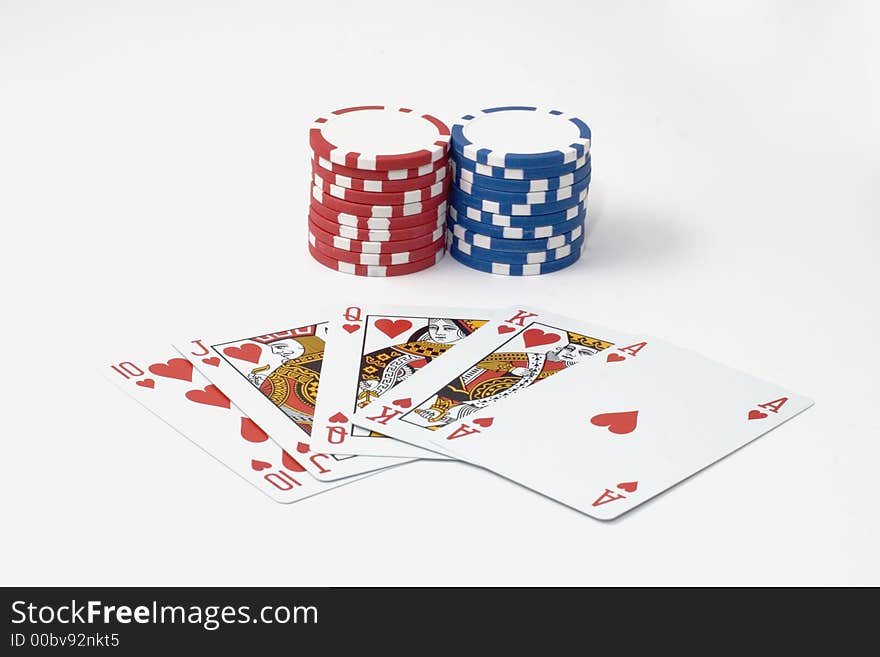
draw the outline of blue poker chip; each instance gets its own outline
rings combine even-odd
[[[591,163],[588,155],[586,164],[570,173],[555,177],[526,180],[516,180],[493,177],[476,173],[471,170],[458,166],[456,160],[452,161],[453,181],[460,186],[465,182],[478,187],[512,193],[527,193],[553,190],[575,184],[587,176],[591,174]]]
[[[541,239],[567,234],[579,227],[585,225],[586,209],[582,209],[575,217],[570,220],[555,224],[526,227],[497,225],[470,220],[461,214],[453,207],[449,207],[447,225],[459,226],[473,233],[495,239],[503,239],[511,241]]]
[[[471,268],[484,272],[502,275],[515,276],[540,275],[561,270],[575,263],[581,256],[583,248],[577,250],[569,256],[549,262],[530,264],[513,264],[480,260],[464,253],[453,245],[449,249],[450,257]]]
[[[493,206],[486,207],[485,202],[513,205],[526,205],[533,206],[554,203],[563,203],[577,197],[582,190],[590,185],[591,176],[587,175],[573,185],[545,191],[519,192],[500,191],[473,184],[455,177],[455,189],[473,198],[478,199],[484,204],[481,209],[491,210]]]
[[[506,106],[486,109],[462,117],[461,122],[454,124],[451,131],[451,144],[453,151],[461,157],[482,164],[510,168],[559,167],[573,162],[590,152],[591,130],[583,119],[555,110],[525,106]]]
[[[582,168],[591,162],[591,157],[589,153],[574,161],[561,166],[525,168],[506,168],[481,164],[458,156],[452,151],[451,158],[459,169],[481,175],[504,180],[516,180],[520,181],[553,178],[563,176]]]
[[[470,245],[483,251],[530,253],[551,251],[570,244],[584,237],[585,227],[583,220],[577,222],[573,229],[569,232],[548,237],[532,239],[513,239],[491,236],[470,230],[450,220],[446,223],[449,233],[459,241]],[[465,253],[469,253],[467,249],[460,247]],[[476,252],[471,255],[482,257]]]
[[[450,188],[449,201],[459,206],[466,206],[477,210],[494,214],[509,215],[513,217],[537,217],[565,211],[574,206],[586,200],[589,188],[588,178],[577,186],[567,188],[572,195],[564,200],[537,204],[533,204],[491,200],[466,193],[454,186]],[[539,223],[548,223],[543,220]]]
[[[548,250],[524,252],[489,250],[478,247],[457,238],[449,230],[448,237],[448,248],[454,248],[464,255],[487,262],[495,263],[519,265],[548,263],[569,257],[574,254],[579,253],[584,243],[584,239],[582,235],[570,243]]]
[[[450,198],[449,208],[455,210],[455,220],[468,219],[472,222],[489,225],[519,228],[533,228],[541,226],[549,226],[569,222],[584,212],[586,207],[586,199],[568,209],[553,213],[533,216],[515,216],[482,211],[457,202]]]

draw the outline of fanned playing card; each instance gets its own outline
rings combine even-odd
[[[321,373],[321,389],[317,401],[310,444],[313,449],[328,453],[433,458],[449,458],[438,453],[385,437],[381,433],[356,426],[352,421],[356,410],[391,394],[403,383],[417,376],[430,363],[446,357],[487,321],[489,312],[485,310],[453,308],[425,308],[382,305],[378,306],[350,306],[341,308],[330,318]]]
[[[469,430],[464,420],[473,414],[536,384],[541,384],[559,372],[593,360],[595,356],[628,337],[622,332],[531,308],[518,306],[494,313],[490,322],[441,359],[427,365],[420,373],[396,387],[392,392],[374,400],[356,413],[355,424],[426,449],[446,450],[442,439]]]
[[[481,466],[598,519],[609,519],[617,517],[694,474],[764,434],[811,406],[812,401],[777,385],[763,381],[710,360],[691,351],[653,338],[620,344],[597,358],[593,367],[574,368],[547,382],[456,421],[449,432],[431,434],[436,444],[452,456]]]
[[[314,407],[318,395],[324,348],[325,320],[271,331],[250,333],[243,337],[207,337],[176,342],[175,347],[213,383],[203,393],[209,395],[215,390],[230,398],[290,455],[303,455],[312,451],[309,444]],[[323,481],[330,481],[404,463],[405,459],[374,457],[341,456],[317,453],[305,462],[311,474]]]
[[[334,482],[322,482],[309,475],[303,463],[320,456],[310,452],[294,457],[283,450],[252,420],[220,393],[211,388],[210,382],[193,367],[192,363],[181,357],[170,346],[114,360],[101,371],[110,381],[199,447],[274,500],[286,504],[328,491],[367,476],[353,477]]]

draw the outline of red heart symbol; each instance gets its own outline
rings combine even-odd
[[[637,423],[638,411],[629,411],[627,412],[619,412],[599,414],[592,417],[590,422],[594,425],[600,427],[607,427],[610,432],[615,434],[622,435],[630,433],[636,428]]]
[[[215,385],[211,384],[202,389],[189,390],[185,395],[189,400],[198,403],[226,408],[230,408],[230,401]]]
[[[297,447],[297,452],[303,454],[307,454],[310,450],[310,446],[307,444],[302,442],[298,442]]]
[[[493,424],[494,418],[480,418],[473,420],[473,424],[480,426],[485,428],[490,426]]]
[[[553,344],[561,339],[559,335],[555,333],[548,333],[536,328],[525,330],[523,336],[524,344],[526,348],[543,345]]]
[[[251,419],[246,417],[242,417],[240,431],[242,437],[249,442],[256,443],[264,442],[268,439],[268,435]]]
[[[385,318],[375,321],[375,327],[389,337],[393,339],[412,327],[413,325],[411,321],[403,319],[392,320]]]
[[[295,459],[286,452],[287,451],[282,450],[282,465],[287,469],[294,472],[306,472],[305,468]]]
[[[330,417],[329,421],[333,423],[344,423],[348,422],[348,418],[341,412],[337,412],[337,413]]]
[[[497,332],[500,334],[504,334],[512,332],[516,330],[515,328],[507,325],[501,325],[497,327]]]
[[[767,417],[767,413],[761,411],[755,410],[751,410],[748,414],[748,420],[762,419]]]
[[[402,398],[404,399],[393,400],[392,404],[405,409],[410,407],[412,404],[411,398]]]
[[[252,363],[256,363],[259,361],[262,349],[259,345],[247,343],[239,347],[233,346],[224,348],[223,353],[229,357],[247,361]]]
[[[609,353],[606,359],[608,363],[624,361],[625,357],[617,353]]]
[[[142,387],[153,389],[155,386],[155,380],[151,378],[140,380],[135,383]]]
[[[631,482],[625,482],[617,484],[617,488],[626,492],[631,493],[636,492],[638,485],[638,481],[633,481]]]
[[[219,366],[220,361],[219,357],[210,357],[206,358],[203,358],[202,361],[204,363],[215,367]]]
[[[268,468],[272,467],[270,463],[264,461],[256,460],[252,460],[251,464],[253,469],[256,471],[261,471]]]
[[[356,324],[343,324],[342,328],[348,332],[350,334],[351,334],[357,331],[360,327],[360,325]]]
[[[158,376],[191,382],[193,369],[192,363],[183,358],[173,358],[165,363],[159,363],[151,365],[148,369],[152,373]]]

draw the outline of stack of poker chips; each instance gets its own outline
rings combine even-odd
[[[511,106],[486,109],[465,117],[453,126],[451,135],[453,180],[447,226],[449,249],[453,258],[469,267],[490,273],[515,276],[543,274],[564,269],[579,260],[584,246],[587,197],[591,178],[590,129],[583,120],[558,111],[524,106]]]
[[[317,119],[310,131],[310,144],[313,155],[311,197],[309,216],[309,250],[315,260],[331,269],[362,276],[395,276],[423,270],[437,263],[445,253],[445,222],[450,181],[448,162],[449,129],[443,122],[428,114],[421,114],[410,109],[379,106],[361,106],[334,111],[326,118]]]

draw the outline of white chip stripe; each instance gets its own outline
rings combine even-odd
[[[346,226],[339,226],[337,234],[331,233],[319,225],[318,228],[323,232],[327,232],[335,239],[346,240],[344,248],[351,251],[361,251],[364,249],[351,249],[351,241],[371,246],[378,243],[400,242],[398,241],[408,242],[412,240],[424,238],[425,234],[418,235],[414,237],[401,237],[392,232],[380,230],[367,230],[366,237],[363,237],[363,229],[358,229]],[[442,219],[439,219],[433,224],[434,228],[431,234],[435,236],[432,241],[438,240],[446,222]],[[396,236],[398,239],[391,239]]]
[[[469,256],[475,263],[462,262],[467,266],[483,271],[488,271],[483,267],[487,267],[490,273],[497,274],[519,276],[540,275],[564,269],[570,266],[580,258],[585,251],[585,244],[582,243],[577,251],[572,251],[567,255],[556,260],[540,263],[516,264],[486,261],[475,257]],[[450,250],[454,259],[457,251],[465,255],[456,243]]]
[[[583,232],[583,226],[578,226],[573,230],[571,232],[571,236],[569,241],[573,242],[581,236]],[[555,248],[558,246],[562,246],[553,241],[564,236],[556,236],[548,240],[548,248]]]
[[[386,276],[388,270],[387,266],[379,265],[361,265],[340,261],[336,261],[337,270],[344,273],[357,274],[357,267],[361,267],[366,266],[367,270],[366,276]],[[441,248],[433,258],[433,264],[437,263],[442,259],[445,254],[445,250]]]
[[[517,252],[517,257],[521,257],[525,259],[527,264],[540,264],[564,258],[572,253],[571,244],[566,244],[557,248],[551,248],[546,251],[532,252]],[[459,251],[473,257],[484,258],[481,254],[474,255],[472,247],[480,246],[476,244],[472,245],[458,236],[453,232],[447,231],[448,238]]]
[[[510,226],[511,222],[512,216],[524,216],[522,215],[505,215],[495,213],[491,215],[491,221],[487,222],[482,218],[483,211],[467,206],[465,216],[472,220],[484,223],[488,223],[498,226]],[[588,190],[584,190],[578,204],[566,210],[566,221],[573,219],[579,214],[585,201],[588,196]],[[552,225],[549,232],[552,236]]]
[[[426,194],[424,189],[420,189],[403,192],[383,192],[376,190],[377,193],[391,193],[403,196],[403,201],[399,205],[414,203],[418,203],[422,201],[431,199],[444,192],[445,182],[441,180],[429,187]],[[352,190],[347,187],[329,183],[317,173],[313,173],[313,186],[323,194],[324,190],[322,186],[327,185],[329,189],[327,193],[335,197],[346,201],[348,195]],[[370,207],[386,207],[384,206],[367,206]]]
[[[502,229],[500,237],[506,239],[536,239],[554,237],[554,225],[537,226],[530,229],[533,234],[529,237],[525,237],[526,227],[516,227],[499,225],[492,222],[489,224],[498,227]],[[458,218],[458,213],[455,207],[450,206],[449,211],[450,218],[455,222]],[[579,212],[575,212],[574,215],[569,217],[572,213],[568,211],[566,221],[573,219],[578,216]],[[585,204],[575,207],[585,209]]]
[[[516,204],[511,207],[513,217],[514,216],[532,216],[531,210],[532,206],[528,203],[523,204]],[[579,193],[577,198],[578,204],[582,203],[587,197],[589,191],[588,187]],[[570,194],[569,196],[565,198],[570,198]],[[567,188],[570,190],[573,188]],[[560,199],[561,201],[566,199]]]
[[[370,251],[350,251],[337,246],[336,248],[358,254],[359,264],[381,266],[381,258],[390,256],[392,265],[401,264],[406,264],[412,261],[412,252],[418,249],[393,253],[374,253]],[[315,235],[309,231],[309,241],[312,246],[319,249]]]
[[[346,187],[351,184],[351,178],[335,174],[330,173],[333,177],[333,182],[315,172],[313,176],[316,183],[320,184],[320,182],[326,182],[330,184]],[[373,182],[379,182],[378,180]]]
[[[359,179],[357,184],[353,182],[354,178],[335,173],[332,171],[322,168],[322,172],[313,171],[313,176],[316,184],[320,185],[325,184],[332,185],[336,185],[343,188],[379,193],[390,193],[384,187],[388,180],[373,180]],[[439,183],[445,179],[447,174],[447,167],[441,167],[433,171],[434,183]],[[428,171],[423,175],[429,175],[432,171]],[[403,179],[409,179],[405,175]]]
[[[511,216],[536,216],[532,214],[532,208],[533,200],[525,203],[510,204],[511,212]],[[502,202],[485,200],[481,200],[482,211],[499,214],[502,210]],[[579,203],[586,199],[589,190],[585,187],[578,196]],[[567,195],[558,199],[559,203],[571,197],[571,186]]]
[[[498,247],[493,242],[493,238],[488,235],[481,235],[468,230],[462,226],[454,224],[452,228],[452,234],[464,244],[472,244],[483,249],[493,249]],[[579,238],[583,232],[582,226],[578,226],[572,230],[569,237],[565,235],[556,235],[548,236],[547,243],[547,251],[567,246],[569,242],[573,242]],[[467,239],[469,231],[470,232],[471,242]]]
[[[374,205],[360,204],[366,209],[370,209],[371,217],[386,218],[392,218],[395,206],[403,208],[402,212],[399,216],[410,216],[435,210],[440,214],[445,213],[446,209],[446,202],[444,201],[434,208],[423,209],[423,202],[410,203],[398,205]],[[312,183],[312,195],[319,203],[324,204],[324,191]],[[342,200],[330,194],[327,194],[338,201]],[[348,203],[355,203],[350,201],[345,201]]]
[[[399,223],[395,223],[393,219],[385,218],[372,218],[365,220],[362,218],[353,217],[351,214],[344,217],[340,216],[335,223],[355,228],[374,230],[392,231],[411,227],[408,225],[401,226]]]
[[[410,169],[405,169],[389,170],[384,172],[387,180],[399,180],[426,175],[434,171],[434,163],[429,163],[421,166],[415,169],[416,176],[410,176]],[[332,169],[333,163],[323,157],[315,155],[319,165],[323,168],[328,170]],[[378,183],[383,181],[374,181]]]
[[[573,187],[570,185],[559,187],[558,189],[543,191],[534,191],[525,193],[525,204],[540,204],[548,202],[559,202],[571,198],[573,193]],[[461,190],[468,194],[473,194],[473,188],[472,183],[461,180],[456,184]],[[500,194],[512,194],[516,196],[523,196],[521,194],[506,192],[497,192]],[[491,202],[484,201],[484,205]],[[481,192],[479,186],[477,192]],[[552,197],[548,201],[548,195]]]
[[[525,264],[520,266],[523,275],[533,275],[541,273],[540,266],[536,264]],[[504,266],[505,270],[504,273],[509,274],[511,266],[505,264]],[[493,270],[495,269],[495,265],[493,265]]]
[[[501,167],[505,167],[505,159],[508,154],[507,152],[494,151],[486,155],[487,162],[486,166]],[[467,145],[462,148],[463,153],[466,158],[476,162],[478,158],[478,152],[484,149],[471,145]],[[580,159],[575,151],[570,151],[563,154],[563,165]],[[582,145],[589,153],[590,143],[590,139],[578,139],[571,143],[576,143]]]
[[[372,217],[366,218],[342,212],[334,212],[334,218],[329,218],[319,213],[312,209],[311,211],[321,218],[328,222],[360,229],[391,231],[413,227],[411,224],[407,224],[405,218],[399,217],[392,218],[384,217]],[[443,219],[447,210],[447,203],[444,201],[437,209],[437,220]]]
[[[574,172],[556,178],[536,179],[528,181],[529,185],[529,189],[527,193],[546,192],[551,191],[550,182],[558,180],[557,188],[569,187],[573,185],[575,180]],[[470,186],[476,184],[474,172],[461,168],[456,168],[456,173],[459,177],[458,186],[469,193],[471,192],[463,186],[463,182]]]
[[[490,177],[514,180],[526,180],[526,169],[516,168],[507,168],[488,165],[474,162],[474,172],[478,174]],[[578,169],[585,165],[589,154],[585,154],[577,159],[575,169]]]
[[[431,186],[428,190],[427,194],[423,193],[425,190],[413,190],[404,193],[404,202],[408,203],[412,201],[424,200],[429,198],[433,198],[443,192],[445,184],[444,182],[438,182]]]
[[[355,168],[372,171],[378,170],[376,158],[382,154],[360,154],[357,159]],[[337,148],[329,152],[329,158],[330,162],[344,166],[351,166],[347,159],[348,151]],[[432,151],[430,154],[431,164],[447,156],[445,151]],[[436,146],[442,147],[447,143],[442,140],[438,140],[432,143]]]
[[[387,248],[388,238],[382,239],[383,235],[376,235],[376,231],[370,231],[368,240],[360,240],[355,237],[348,238],[337,235],[333,235],[333,246],[343,250],[355,252],[380,254],[388,251],[382,251]],[[438,227],[431,233],[431,238],[430,243],[435,242],[443,236],[444,232],[444,225],[438,223]],[[358,242],[360,247],[352,250],[352,241]]]
[[[493,245],[493,237],[480,234],[469,231],[458,224],[454,224],[452,229],[453,235],[463,243],[472,244],[479,247],[488,249],[495,248]],[[547,239],[547,250],[554,249],[568,244],[566,235],[539,235],[534,239],[539,239],[543,238]],[[511,239],[523,239],[522,234],[522,229],[514,228],[510,228],[511,234],[508,236],[506,228],[504,238]],[[571,231],[568,241],[572,242],[578,239],[583,232],[582,226],[578,226]],[[470,232],[471,242],[467,242],[467,236]]]

